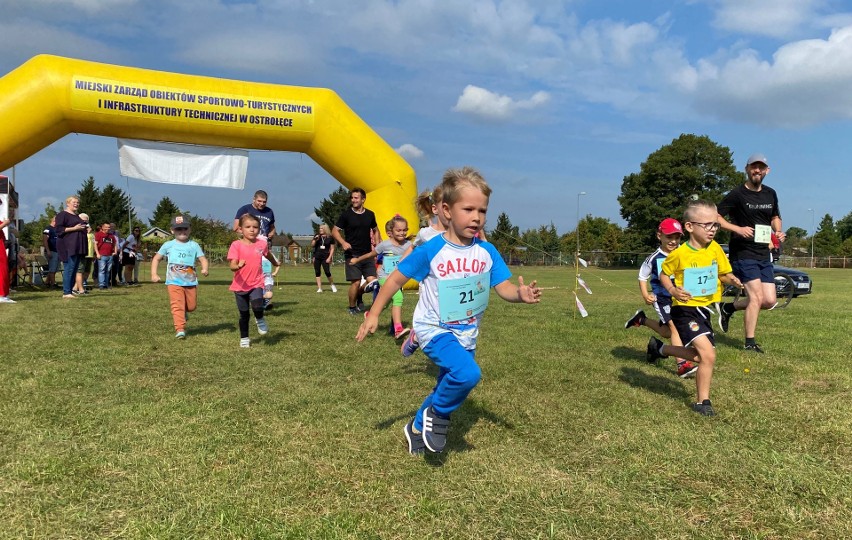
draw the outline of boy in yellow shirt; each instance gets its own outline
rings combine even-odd
[[[714,237],[720,226],[717,220],[716,206],[709,201],[698,200],[689,202],[684,214],[684,224],[690,239],[668,255],[662,266],[660,277],[661,284],[672,296],[672,319],[684,346],[665,345],[654,337],[650,339],[647,350],[648,361],[652,361],[671,355],[697,362],[699,366],[696,374],[697,402],[692,405],[693,411],[706,416],[715,416],[710,399],[710,386],[716,357],[715,342],[711,321],[712,312],[708,306],[721,300],[721,282],[742,288],[742,284],[736,277],[726,256]]]

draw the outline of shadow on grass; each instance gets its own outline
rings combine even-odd
[[[461,407],[452,414],[452,420],[445,449],[441,454],[425,453],[425,462],[430,466],[439,467],[444,465],[452,452],[464,452],[476,448],[465,440],[467,434],[478,421],[484,420],[501,427],[511,430],[515,427],[511,422],[487,409],[476,400],[470,399],[463,403]],[[380,430],[390,429],[400,422],[406,422],[415,416],[417,410],[412,410],[406,413],[385,419],[375,424],[375,429]]]
[[[690,399],[691,393],[684,386],[683,382],[679,380],[674,380],[670,377],[659,375],[650,375],[637,368],[627,367],[622,367],[619,380],[633,387],[642,389],[657,394],[669,397],[674,400],[682,402]]]

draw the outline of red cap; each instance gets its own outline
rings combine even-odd
[[[660,224],[658,228],[659,232],[665,235],[679,234],[683,234],[683,230],[680,222],[675,219],[671,218],[665,218]]]

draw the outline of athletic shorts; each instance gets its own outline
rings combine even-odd
[[[763,283],[774,283],[774,276],[773,265],[771,261],[761,261],[750,259],[731,260],[732,271],[740,280],[744,284],[750,281],[759,279]]]
[[[707,336],[713,346],[715,346],[715,340],[711,322],[712,311],[706,307],[680,306],[673,306],[671,309],[672,320],[684,346],[689,346],[697,338],[701,336]]]
[[[134,266],[136,262],[136,257],[127,252],[122,252],[121,259],[121,266]]]
[[[672,318],[671,314],[672,300],[670,296],[666,296],[656,295],[657,300],[656,300],[653,305],[658,316],[661,324],[667,325]]]
[[[56,252],[50,252],[51,254],[48,260],[48,272],[53,273],[58,272],[59,264],[59,255],[58,251]]]
[[[362,278],[373,277],[377,277],[377,270],[375,260],[376,259],[370,258],[355,265],[351,265],[347,262],[345,265],[345,274],[346,280],[351,282],[359,280]],[[358,257],[356,255],[352,257]]]

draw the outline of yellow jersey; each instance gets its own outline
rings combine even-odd
[[[662,264],[661,273],[668,276],[673,282],[675,286],[685,289],[692,294],[692,298],[686,302],[681,302],[672,296],[672,304],[676,306],[692,306],[697,307],[706,306],[722,300],[722,289],[719,277],[731,273],[732,269],[729,261],[718,242],[712,241],[705,248],[697,249],[686,242],[670,253]]]

